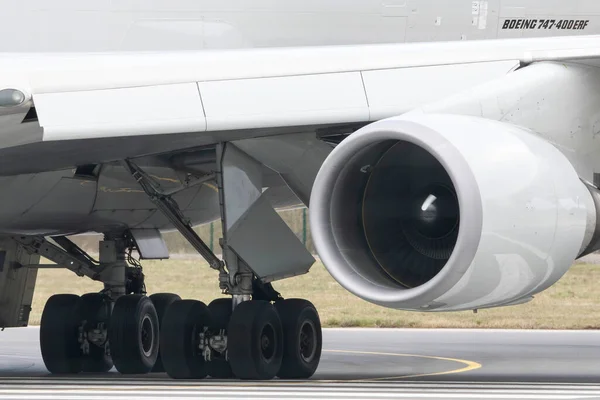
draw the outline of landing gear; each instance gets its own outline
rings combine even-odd
[[[96,261],[66,238],[54,238],[54,243],[43,238],[31,237],[14,238],[28,253],[44,255],[58,264],[63,265],[80,275],[84,275],[104,283],[104,290],[99,293],[86,294],[80,297],[75,295],[55,295],[48,300],[43,313],[40,330],[40,344],[44,361],[50,373],[76,373],[80,372],[101,373],[110,370],[114,365],[119,372],[129,374],[147,373],[153,368],[158,357],[159,345],[159,317],[153,301],[145,295],[144,275],[138,262],[130,255],[135,243],[128,233],[105,235],[105,240],[100,243],[100,261]],[[161,314],[179,296],[162,294],[153,298]]]
[[[112,368],[113,364],[109,353],[107,337],[107,328],[110,316],[110,302],[103,294],[93,293],[80,296],[65,294],[52,296],[47,302],[43,312],[40,329],[40,341],[42,356],[47,369],[53,374],[60,374],[84,372],[99,373],[106,372]]]
[[[124,374],[142,374],[150,372],[154,365],[158,356],[159,342],[159,320],[154,306],[149,298],[143,295],[126,295],[120,297],[115,303],[111,318],[108,334],[113,361],[118,371]]]
[[[168,309],[163,322],[164,327],[161,331],[161,349],[165,370],[170,377],[178,379],[200,379],[208,376],[219,379],[238,378],[242,379],[267,380],[277,376],[284,379],[307,379],[313,375],[319,363],[322,345],[322,336],[320,320],[315,308],[309,301],[300,299],[280,300],[273,305],[266,300],[253,300],[241,302],[232,312],[232,299],[215,299],[207,308],[203,303],[193,300],[175,301]]]
[[[216,151],[216,170],[198,177],[193,167],[194,157],[176,172],[187,174],[180,188],[164,189],[159,181],[131,160],[123,160],[122,165],[139,184],[155,207],[205,259],[212,268],[218,271],[219,288],[231,298],[214,300],[209,306],[194,300],[182,300],[176,295],[145,296],[144,276],[138,263],[131,258],[132,242],[136,241],[134,232],[110,232],[100,244],[100,261],[95,261],[66,238],[53,238],[53,243],[43,238],[23,237],[14,239],[29,253],[44,256],[82,276],[103,282],[105,287],[101,294],[81,297],[59,296],[48,303],[42,323],[42,353],[50,371],[58,373],[102,372],[114,365],[119,372],[128,374],[164,371],[173,378],[199,379],[208,376],[221,379],[235,377],[243,379],[308,378],[315,372],[320,359],[322,338],[319,317],[311,303],[301,300],[283,300],[269,282],[307,273],[315,260],[273,208],[264,188],[271,185],[263,182],[265,167],[234,144],[218,144]],[[216,180],[223,234],[221,241],[222,259],[217,257],[192,228],[191,222],[175,201],[175,194],[210,180]],[[147,233],[138,232],[138,250],[145,248],[157,255]],[[269,236],[255,234],[267,230]]]
[[[208,307],[197,301],[175,301],[166,311],[161,330],[161,355],[164,368],[168,375],[175,378],[201,378],[208,376],[215,378],[270,379],[278,375],[287,378],[309,378],[314,372],[320,360],[322,338],[319,317],[311,303],[299,300],[284,301],[269,282],[307,272],[314,259],[295,235],[281,219],[264,196],[263,173],[264,167],[233,144],[220,144],[216,150],[216,170],[214,174],[218,188],[223,237],[220,243],[224,260],[219,259],[194,231],[172,196],[174,190],[164,190],[158,181],[131,160],[126,160],[121,164],[129,171],[159,210],[219,274],[219,288],[232,298],[214,300]],[[257,236],[256,231],[269,229],[269,238]]]
[[[91,293],[80,297],[75,295],[56,295],[51,297],[46,304],[42,317],[40,329],[40,341],[42,356],[47,369],[53,374],[61,374],[85,372],[100,373],[109,371],[114,365],[118,371],[124,374],[141,374],[150,372],[157,360],[159,347],[159,320],[154,305],[148,297],[138,294],[124,295],[117,300],[111,313],[111,300],[103,293]]]

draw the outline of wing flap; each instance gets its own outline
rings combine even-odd
[[[40,124],[44,130],[44,140],[57,140],[172,133],[199,132],[206,130],[206,122],[198,89],[195,83],[163,85],[129,88],[38,94],[33,96]]]
[[[221,130],[263,128],[282,126],[291,126],[365,121],[369,119],[369,111],[361,76],[359,72],[347,73],[308,75],[254,79],[229,80],[199,83],[206,114],[208,130],[213,131]]]

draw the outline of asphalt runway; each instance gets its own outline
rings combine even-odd
[[[114,372],[98,375],[49,376],[43,364],[38,345],[39,330],[34,327],[0,331],[0,399],[85,399],[186,398],[221,399],[225,398],[264,399],[341,399],[435,398],[556,399],[600,398],[600,331],[513,331],[489,330],[328,329],[324,331],[324,352],[319,369],[312,380],[294,382],[275,380],[267,382],[220,381],[208,379],[200,381],[174,381],[161,374],[138,376],[124,376]]]

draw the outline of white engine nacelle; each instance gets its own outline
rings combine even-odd
[[[578,256],[597,248],[596,215],[597,191],[583,183],[565,156],[551,144],[524,128],[479,118],[450,115],[418,115],[414,114],[376,122],[357,131],[335,148],[320,169],[313,187],[310,204],[310,220],[314,243],[323,263],[334,278],[349,291],[368,301],[391,308],[427,311],[439,311],[473,309],[518,303],[547,288],[561,278]]]

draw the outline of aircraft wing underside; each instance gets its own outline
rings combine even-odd
[[[128,53],[40,55],[5,54],[0,56],[0,90],[15,90],[24,94],[21,104],[0,108],[0,173],[5,175],[47,170],[87,163],[108,161],[205,145],[223,141],[296,132],[309,132],[341,124],[364,123],[398,115],[417,107],[505,75],[520,66],[542,61],[574,61],[592,64],[600,57],[600,36],[391,45],[342,46],[286,49],[265,49],[201,52]]]

